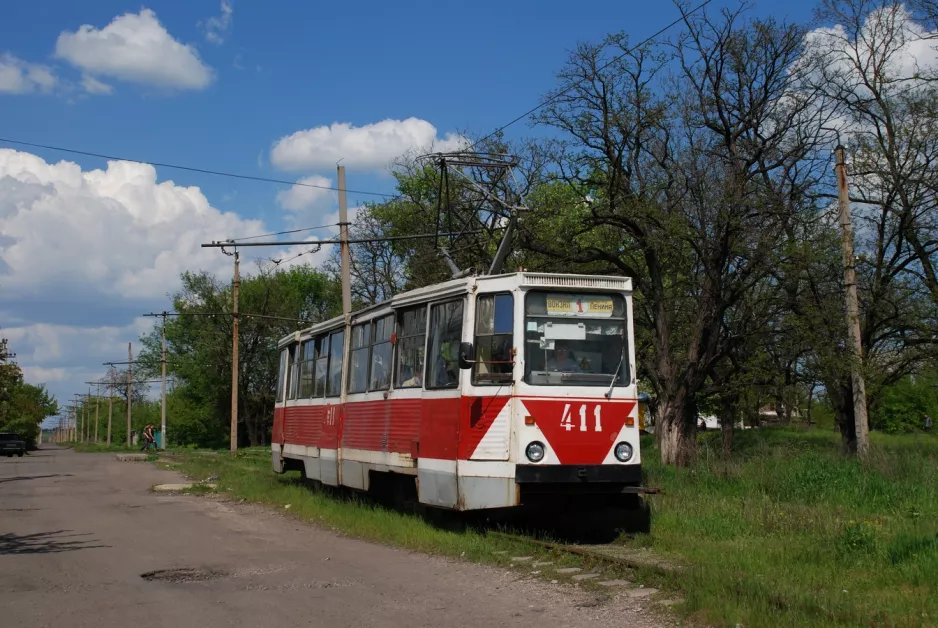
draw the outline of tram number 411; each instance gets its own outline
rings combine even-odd
[[[565,406],[561,420],[561,427],[568,432],[574,430],[574,416],[571,410],[571,404],[565,404]],[[578,414],[579,420],[579,431],[584,432],[588,431],[587,412],[587,404],[583,404],[579,406]],[[601,415],[601,405],[596,404],[593,409],[592,416],[593,430],[596,432],[602,432]]]

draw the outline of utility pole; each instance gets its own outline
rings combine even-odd
[[[857,453],[860,458],[864,458],[869,451],[869,429],[864,376],[862,372],[862,349],[853,242],[853,230],[851,220],[844,147],[839,142],[835,149],[839,207],[839,216],[842,232],[845,295],[848,331],[852,352],[851,366],[853,403]]]
[[[81,425],[79,411],[81,408],[80,394],[73,394],[73,399],[74,425],[70,435],[70,439],[72,442],[76,442],[80,441],[81,432],[80,425]]]
[[[347,208],[345,166],[338,165],[337,170],[340,229],[341,282],[344,323],[344,342],[343,355],[348,355],[351,341],[350,327],[351,315],[350,259],[349,225]],[[347,383],[349,364],[349,360],[343,358],[341,374],[343,384],[340,387],[340,403],[344,404],[347,399]],[[342,465],[338,464],[336,468],[340,485],[342,481]]]
[[[94,438],[94,442],[97,444],[99,441],[99,429],[100,409],[100,405],[99,390],[96,390],[95,399],[96,403],[95,408],[95,419]]]
[[[112,422],[113,400],[113,379],[109,377],[108,384],[108,417],[107,428],[106,443],[109,448],[111,444]]]
[[[238,446],[238,384],[239,362],[239,289],[240,285],[239,266],[239,253],[235,249],[234,254],[233,295],[233,313],[232,380],[230,431],[230,454],[236,454]]]
[[[91,415],[90,410],[91,390],[89,386],[88,393],[86,398],[87,412],[86,411],[85,440],[87,442],[91,442],[90,435],[90,421]]]
[[[126,434],[126,439],[127,447],[132,447],[131,430],[132,416],[131,412],[132,384],[132,343],[128,343],[128,363],[127,386],[126,401],[127,399]]]
[[[165,330],[167,312],[164,311],[162,317],[162,346],[161,369],[161,449],[165,450],[167,445],[166,420],[166,328]]]
[[[341,280],[343,312],[347,320],[351,312],[350,268],[349,227],[347,207],[345,166],[337,165],[339,214],[341,266]],[[346,320],[346,325],[350,321]]]

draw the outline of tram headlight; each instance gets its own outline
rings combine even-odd
[[[627,462],[633,457],[633,448],[628,442],[621,442],[616,445],[614,452],[615,458],[621,462]]]
[[[528,445],[525,452],[528,459],[532,462],[536,463],[542,461],[545,455],[545,447],[541,442],[534,441]]]

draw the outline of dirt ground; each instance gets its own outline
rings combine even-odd
[[[385,628],[514,626],[659,628],[670,624],[652,613],[649,601],[618,598],[598,606],[593,595],[562,584],[554,585],[522,578],[511,571],[450,561],[342,537],[254,506],[183,495],[165,495],[149,492],[152,484],[182,481],[177,474],[143,463],[118,462],[113,454],[78,454],[48,447],[23,458],[0,458],[0,626],[117,628],[158,626],[220,628],[268,626],[379,627]]]

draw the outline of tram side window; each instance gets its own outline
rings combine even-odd
[[[315,340],[308,340],[301,345],[302,347],[299,360],[299,385],[298,398],[310,398],[313,394],[313,374],[316,356],[318,352]]]
[[[481,385],[490,384],[501,384],[512,381],[513,313],[513,298],[511,294],[480,295],[476,303],[476,327],[475,332],[476,364],[473,370],[473,383]]]
[[[288,394],[287,396],[289,400],[296,399],[298,386],[297,367],[297,354],[298,345],[294,344],[289,347],[288,354],[288,367],[287,371],[288,375],[288,381],[287,386]]]
[[[276,401],[280,402],[284,401],[285,391],[285,382],[288,366],[288,348],[283,348],[280,353],[280,362]]]
[[[385,390],[390,387],[392,350],[391,337],[394,324],[393,314],[374,321],[372,328],[373,339],[372,344],[370,372],[368,390]]]
[[[343,356],[344,352],[344,331],[332,333],[329,339],[330,344],[329,349],[330,355],[328,377],[327,396],[336,397],[341,394]]]
[[[463,306],[465,301],[459,300],[432,306],[430,320],[429,360],[427,367],[427,388],[455,388],[458,384],[458,356],[462,333]]]
[[[427,315],[427,306],[423,305],[418,307],[402,311],[399,317],[399,331],[396,379],[395,388],[418,388],[423,385],[424,363],[424,355],[426,343]]]
[[[365,393],[367,385],[368,363],[370,344],[370,322],[352,327],[350,349],[349,382],[348,393]]]
[[[316,339],[316,353],[313,397],[319,398],[325,396],[328,373],[329,351],[328,335]]]

